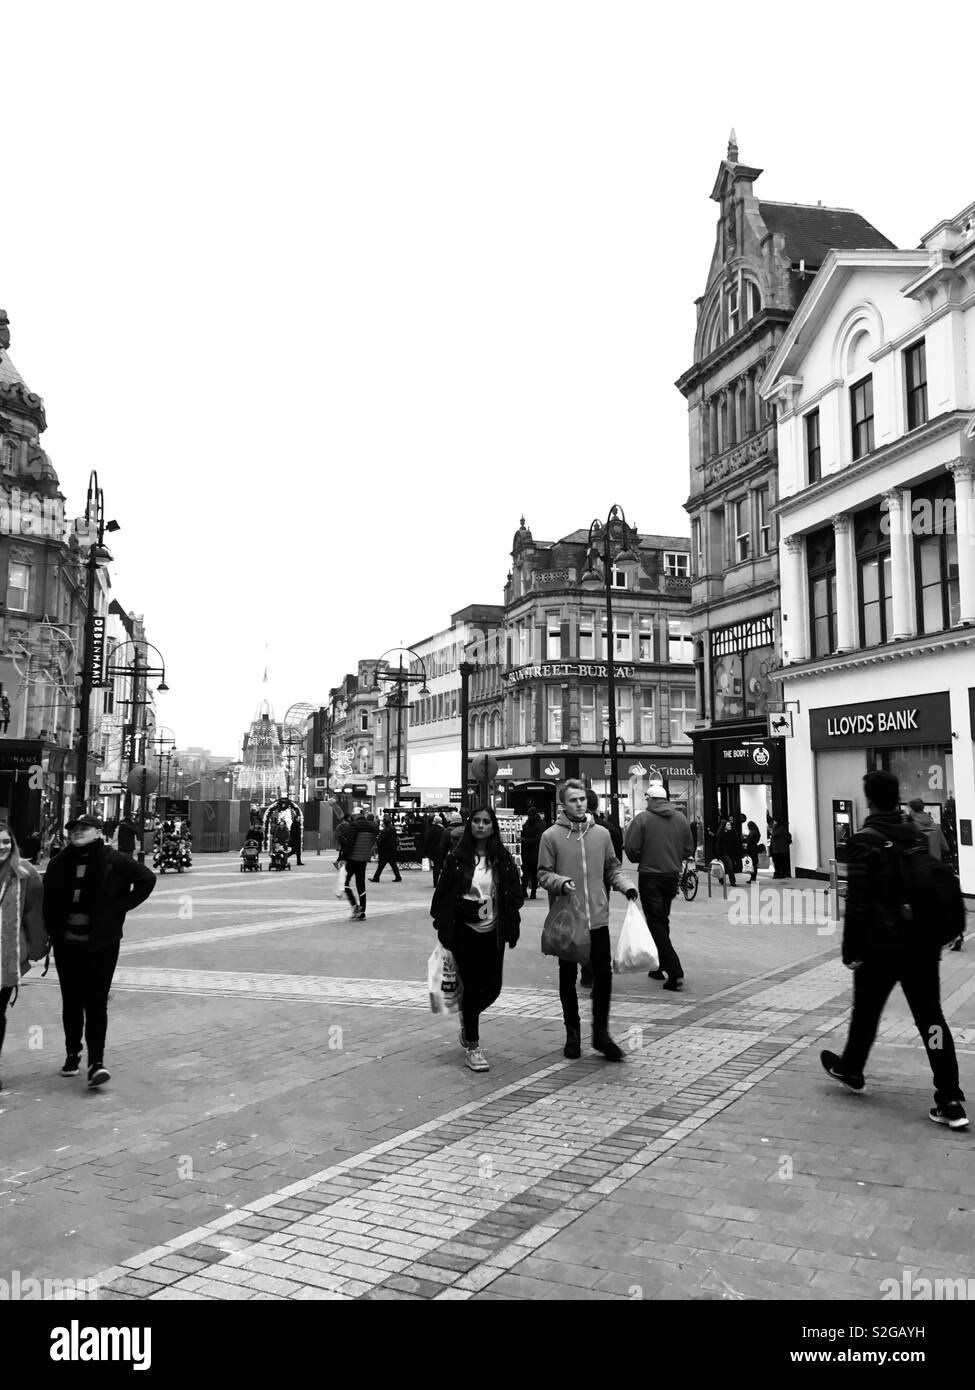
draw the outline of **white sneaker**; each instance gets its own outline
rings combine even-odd
[[[467,1048],[466,1061],[467,1067],[473,1071],[478,1072],[487,1072],[489,1069],[489,1065],[479,1045]]]

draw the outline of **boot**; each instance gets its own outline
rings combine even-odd
[[[563,1052],[564,1057],[571,1060],[578,1059],[581,1057],[581,1032],[580,1028],[566,1028],[566,1040]]]
[[[366,907],[367,895],[364,891],[360,896],[359,901],[358,916],[358,920],[363,921],[366,919]]]
[[[606,1029],[598,1029],[594,1027],[591,1040],[593,1048],[604,1056],[608,1061],[619,1062],[623,1060],[625,1055],[621,1048],[614,1042]]]

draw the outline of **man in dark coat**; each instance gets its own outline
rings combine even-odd
[[[897,851],[923,848],[923,833],[899,812],[900,788],[895,774],[877,769],[866,774],[862,782],[869,813],[862,828],[847,841],[847,891],[842,943],[842,963],[854,972],[853,1007],[844,1054],[822,1051],[819,1059],[829,1075],[857,1092],[865,1087],[864,1068],[877,1033],[882,1011],[895,984],[900,983],[925,1048],[935,1083],[935,1106],[928,1111],[930,1120],[956,1130],[968,1127],[954,1042],[940,1003],[940,946],[930,924],[917,920],[913,909],[904,910],[904,885]]]
[[[438,885],[441,869],[449,847],[449,837],[440,816],[435,816],[428,827],[424,842],[424,856],[430,860],[434,887]]]
[[[119,823],[117,839],[118,851],[123,854],[134,855],[136,846],[136,827],[134,822],[126,815]]]
[[[73,1078],[80,1070],[83,1032],[87,1046],[89,1087],[99,1087],[111,1078],[104,1065],[108,997],[119,953],[126,913],[144,901],[152,892],[157,878],[146,866],[107,846],[102,838],[103,824],[98,816],[86,814],[68,823],[70,844],[49,864],[45,875],[43,908],[46,929],[52,944],[62,998],[66,1057],[60,1075]]]
[[[522,829],[520,838],[521,850],[522,889],[524,894],[533,900],[537,898],[537,882],[539,843],[546,827],[540,813],[535,806],[529,808],[526,821]]]
[[[393,870],[395,882],[402,882],[402,877],[399,870],[397,859],[398,838],[394,823],[390,816],[385,816],[377,839],[378,865],[375,873],[369,881],[379,884],[383,870],[388,864]]]
[[[301,857],[302,845],[302,835],[300,823],[297,816],[291,821],[290,832],[290,845],[291,851],[296,857],[296,865],[301,866],[303,862]]]

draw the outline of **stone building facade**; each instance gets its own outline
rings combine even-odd
[[[779,664],[781,641],[777,520],[778,468],[774,409],[758,389],[770,361],[806,291],[831,248],[888,248],[892,244],[860,215],[850,210],[761,201],[753,188],[763,170],[741,164],[734,131],[710,196],[719,206],[715,243],[704,293],[698,302],[693,363],[676,384],[688,401],[691,493],[685,505],[691,522],[692,582],[689,616],[693,630],[699,727],[692,732],[696,767],[702,778],[702,815],[707,831],[715,830],[719,815],[743,813],[764,831],[767,815],[785,819],[789,812],[785,758],[781,740],[768,737],[768,714],[781,706],[782,692],[772,674]]]

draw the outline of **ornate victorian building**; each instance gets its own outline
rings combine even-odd
[[[777,450],[774,410],[758,389],[770,361],[808,287],[831,248],[889,248],[892,244],[855,211],[758,200],[753,187],[763,171],[740,163],[734,131],[710,196],[720,206],[714,248],[704,294],[698,301],[693,364],[676,384],[689,402],[690,494],[685,505],[690,517],[693,584],[689,616],[693,631],[700,726],[692,732],[696,767],[702,778],[702,817],[709,832],[716,828],[718,815],[743,812],[764,830],[766,814],[788,818],[788,796],[782,742],[768,737],[767,713],[780,706],[783,694],[771,674],[778,665],[781,643],[777,522]]]

